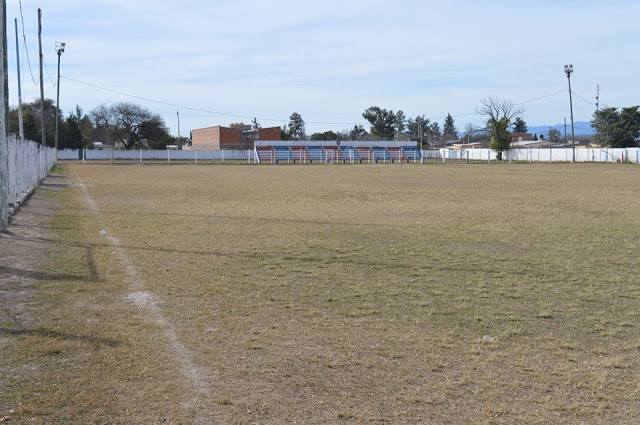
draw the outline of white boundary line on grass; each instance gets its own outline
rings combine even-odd
[[[117,253],[124,268],[131,291],[126,298],[145,311],[149,320],[157,325],[161,326],[168,341],[170,350],[173,354],[173,360],[180,365],[182,374],[191,385],[190,395],[185,395],[185,407],[197,410],[196,419],[196,424],[211,424],[210,414],[207,402],[211,395],[211,391],[202,371],[193,363],[191,354],[187,347],[181,342],[171,324],[165,317],[160,306],[160,300],[150,292],[145,289],[144,281],[140,276],[138,270],[130,256],[125,253],[118,238],[105,234],[106,238]],[[92,212],[97,215],[102,215],[100,211],[88,192],[82,180],[79,185]]]

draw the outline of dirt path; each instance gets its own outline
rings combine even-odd
[[[58,196],[53,195],[63,191],[66,184],[60,182],[62,176],[54,175],[43,182],[41,189],[34,194],[10,220],[9,231],[0,234],[0,301],[0,345],[4,346],[10,343],[25,325],[31,321],[33,313],[24,305],[33,294],[33,283],[48,278],[46,274],[41,273],[42,265],[51,251],[51,240],[53,236],[50,226],[50,222],[54,217],[59,204]],[[9,329],[13,325],[15,329]]]

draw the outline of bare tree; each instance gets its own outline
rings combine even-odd
[[[103,132],[110,136],[115,142],[120,142],[126,149],[130,149],[137,145],[147,147],[155,142],[160,142],[168,136],[166,124],[160,115],[152,113],[149,109],[136,104],[125,102],[119,102],[108,107],[103,104],[98,106],[92,110],[90,114],[96,126],[97,132]]]
[[[492,137],[491,144],[491,148],[498,152],[498,159],[502,159],[502,152],[511,149],[511,138],[508,129],[512,124],[516,118],[522,115],[524,111],[514,103],[512,101],[496,98],[490,96],[485,98],[481,99],[482,106],[476,109],[478,113],[487,117],[487,127]]]

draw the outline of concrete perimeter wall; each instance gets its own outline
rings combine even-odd
[[[141,162],[148,161],[196,161],[200,160],[221,161],[240,161],[255,162],[255,150],[249,150],[90,150],[86,149],[81,151],[75,150],[61,150],[58,154],[59,160],[77,160],[84,155],[85,160],[128,160]],[[576,149],[576,162],[619,162],[640,163],[640,148],[625,148],[623,149]],[[572,162],[572,149],[515,149],[504,153],[503,159],[524,162]],[[440,150],[423,150],[424,159],[466,160],[468,155],[469,161],[496,161],[498,152],[488,149],[470,149],[464,150],[440,149]],[[330,146],[332,142],[320,141],[315,142],[304,141],[258,141],[255,146]],[[341,146],[367,146],[390,147],[415,146],[412,142],[383,142],[347,141],[341,142]]]
[[[640,164],[640,148],[599,148],[595,149],[587,148],[579,148],[575,150],[575,162],[624,162]],[[572,149],[557,148],[555,149],[539,149],[513,149],[503,153],[503,159],[506,160],[530,162],[571,162],[573,157]],[[481,160],[490,161],[496,160],[497,156],[497,152],[489,149],[470,149],[464,150],[440,149],[441,158],[448,159],[459,159],[475,161]]]
[[[155,161],[184,161],[213,160],[222,161],[226,160],[237,161],[254,161],[254,150],[145,150],[110,150],[112,149],[98,150],[85,149],[80,152],[77,150],[60,150],[57,157],[61,160],[77,160],[84,157],[86,161],[97,160],[127,160],[143,162],[152,160]]]
[[[43,148],[38,142],[18,140],[14,135],[9,135],[8,140],[8,200],[9,214],[13,214],[24,201],[47,175],[50,169],[54,166],[56,161],[54,148]]]

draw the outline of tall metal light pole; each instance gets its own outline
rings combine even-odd
[[[575,162],[575,143],[574,126],[574,122],[572,102],[572,98],[571,81],[570,77],[573,72],[573,65],[571,64],[569,65],[565,65],[564,68],[568,79],[569,89],[570,103],[571,119],[572,141],[572,162],[576,163]]]
[[[58,151],[59,129],[59,110],[60,88],[60,67],[61,55],[65,49],[65,42],[56,42],[56,50],[58,58],[58,64],[57,87],[56,114],[55,139],[56,161],[58,158]]]

